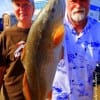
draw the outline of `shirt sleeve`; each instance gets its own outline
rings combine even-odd
[[[61,59],[59,63],[58,64],[56,73],[54,79],[52,89],[52,100],[68,100],[68,98],[70,91],[69,85],[68,72],[67,67],[69,66],[66,66],[64,59]]]

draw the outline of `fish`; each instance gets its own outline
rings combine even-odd
[[[32,24],[31,28],[30,28],[26,43],[25,45],[21,59],[23,65],[25,69],[25,71],[27,78],[30,90],[32,100],[46,100],[48,92],[52,89],[52,84],[54,77],[56,71],[57,65],[61,58],[62,46],[63,39],[64,35],[64,26],[63,21],[65,14],[65,0],[48,0],[47,4],[45,6],[40,12]]]

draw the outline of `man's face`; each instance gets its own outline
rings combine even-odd
[[[21,21],[25,22],[26,21],[30,21],[32,18],[34,11],[34,7],[31,1],[30,3],[29,0],[15,0],[14,2],[13,0],[13,4],[12,2],[13,6],[15,15],[18,21]]]
[[[67,10],[69,19],[73,20],[71,21],[79,22],[83,21],[86,17],[88,13],[89,9],[90,0],[67,0]]]

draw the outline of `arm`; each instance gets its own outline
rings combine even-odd
[[[4,66],[0,66],[0,90],[3,82],[3,78],[6,71],[6,67]]]
[[[3,63],[3,59],[1,58],[3,58],[2,55],[2,51],[3,47],[2,44],[3,37],[3,33],[0,33],[0,90],[3,82],[4,73],[5,75],[6,71],[6,67]]]

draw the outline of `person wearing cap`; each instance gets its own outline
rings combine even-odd
[[[93,90],[93,73],[95,70],[97,63],[100,63],[100,22],[88,16],[90,5],[91,0],[66,0],[66,10],[64,22],[65,30],[65,34],[63,42],[64,54],[63,58],[62,58],[57,67],[57,69],[53,83],[52,94],[52,100],[93,100],[94,91]],[[98,95],[94,96],[97,97],[97,96]]]
[[[1,70],[0,71],[0,76],[1,96],[0,100],[27,100],[25,97],[25,95],[28,95],[23,93],[23,89],[25,93],[27,93],[26,89],[27,90],[28,90],[26,82],[24,85],[23,82],[23,76],[25,76],[24,73],[25,72],[24,69],[23,65],[22,65],[20,57],[21,57],[21,52],[24,47],[24,45],[26,41],[28,34],[29,31],[32,24],[32,19],[34,12],[35,8],[34,5],[34,1],[32,0],[11,0],[14,11],[15,16],[17,20],[17,23],[9,28],[3,31],[0,37],[0,69],[3,69]],[[25,82],[27,81],[25,80],[24,80]],[[25,84],[25,88],[24,86]]]

